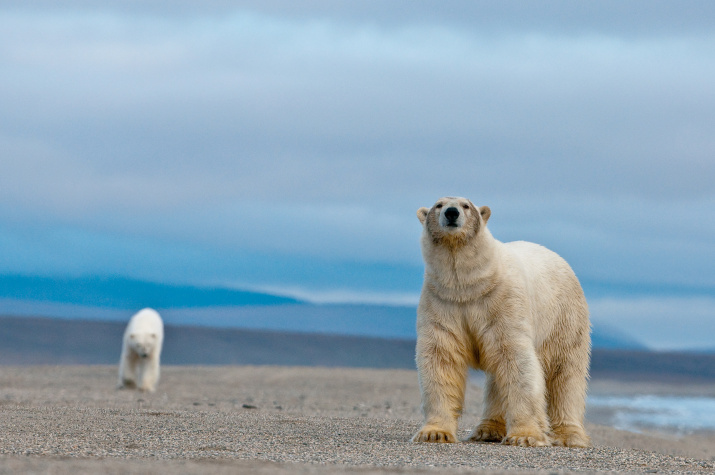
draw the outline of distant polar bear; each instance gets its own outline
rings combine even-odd
[[[418,442],[456,442],[458,418],[462,410],[468,366],[486,372],[483,418],[470,437],[471,441],[500,441],[505,444],[524,446],[562,445],[576,447],[590,446],[590,440],[583,427],[590,352],[590,327],[587,303],[580,285],[570,266],[557,254],[539,245],[522,241],[503,243],[495,239],[486,227],[491,212],[488,206],[476,207],[467,198],[441,198],[431,209],[421,208],[416,213],[423,226],[422,243],[425,273],[417,320],[418,337],[416,355],[425,424],[412,440]]]
[[[119,368],[119,388],[136,388],[143,391],[154,392],[160,376],[160,357],[163,341],[163,323],[159,314],[153,309],[145,308],[134,315],[130,320],[124,333],[122,350]]]

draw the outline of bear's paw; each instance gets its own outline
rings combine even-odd
[[[470,441],[481,442],[501,442],[506,435],[506,428],[504,423],[492,420],[488,420],[480,423],[474,430],[469,439]]]
[[[559,446],[584,448],[592,445],[590,439],[583,429],[577,426],[558,426],[553,428],[553,445]]]
[[[552,445],[551,439],[542,431],[536,429],[532,430],[526,429],[519,429],[508,432],[501,444],[525,447],[540,447]]]
[[[454,433],[434,425],[426,425],[416,434],[412,437],[412,442],[422,442],[445,443],[453,443],[457,442],[457,438]]]

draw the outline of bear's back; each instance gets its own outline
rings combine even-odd
[[[567,274],[574,274],[568,263],[559,255],[555,252],[541,245],[532,242],[522,241],[506,242],[504,246],[510,258],[514,260],[528,277],[536,277],[543,274],[554,274],[558,275]]]
[[[558,309],[576,305],[580,307],[585,305],[585,298],[578,279],[569,264],[559,255],[543,246],[534,243],[523,241],[504,243],[504,248],[513,266],[514,278],[521,278],[525,286],[530,299],[536,310],[555,316],[559,313]]]
[[[163,322],[159,314],[154,309],[146,308],[137,313],[131,318],[126,330],[125,335],[133,333],[141,334],[142,333],[152,333],[156,334],[158,339],[163,339]]]

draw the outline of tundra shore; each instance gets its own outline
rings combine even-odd
[[[595,447],[586,449],[512,447],[486,443],[412,444],[409,438],[422,424],[416,371],[270,366],[166,366],[155,394],[115,389],[116,366],[0,366],[0,473],[149,473],[167,469],[174,473],[310,473],[452,473],[567,472],[713,473],[715,469],[715,436],[709,433],[684,437],[637,434],[590,423],[586,425]],[[469,384],[458,436],[465,439],[478,420],[482,402],[481,387]],[[593,381],[594,390],[633,392],[631,384]],[[699,386],[692,393],[714,395],[714,386]],[[668,386],[648,389],[668,392]],[[684,395],[685,387],[672,388]]]

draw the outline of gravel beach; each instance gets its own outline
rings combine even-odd
[[[500,473],[523,472],[566,473],[715,473],[715,435],[708,433],[683,437],[626,432],[593,423],[586,425],[595,447],[586,449],[508,447],[497,444],[414,444],[408,441],[420,425],[419,394],[416,372],[405,370],[332,369],[309,367],[248,366],[215,367],[165,366],[156,394],[115,389],[117,368],[113,366],[28,366],[0,368],[0,473],[168,473],[349,473],[372,474],[403,473]],[[459,436],[466,437],[479,418],[482,389],[470,384]],[[600,391],[633,391],[620,383],[598,381],[593,384]],[[713,386],[694,388],[699,394],[714,394]]]

